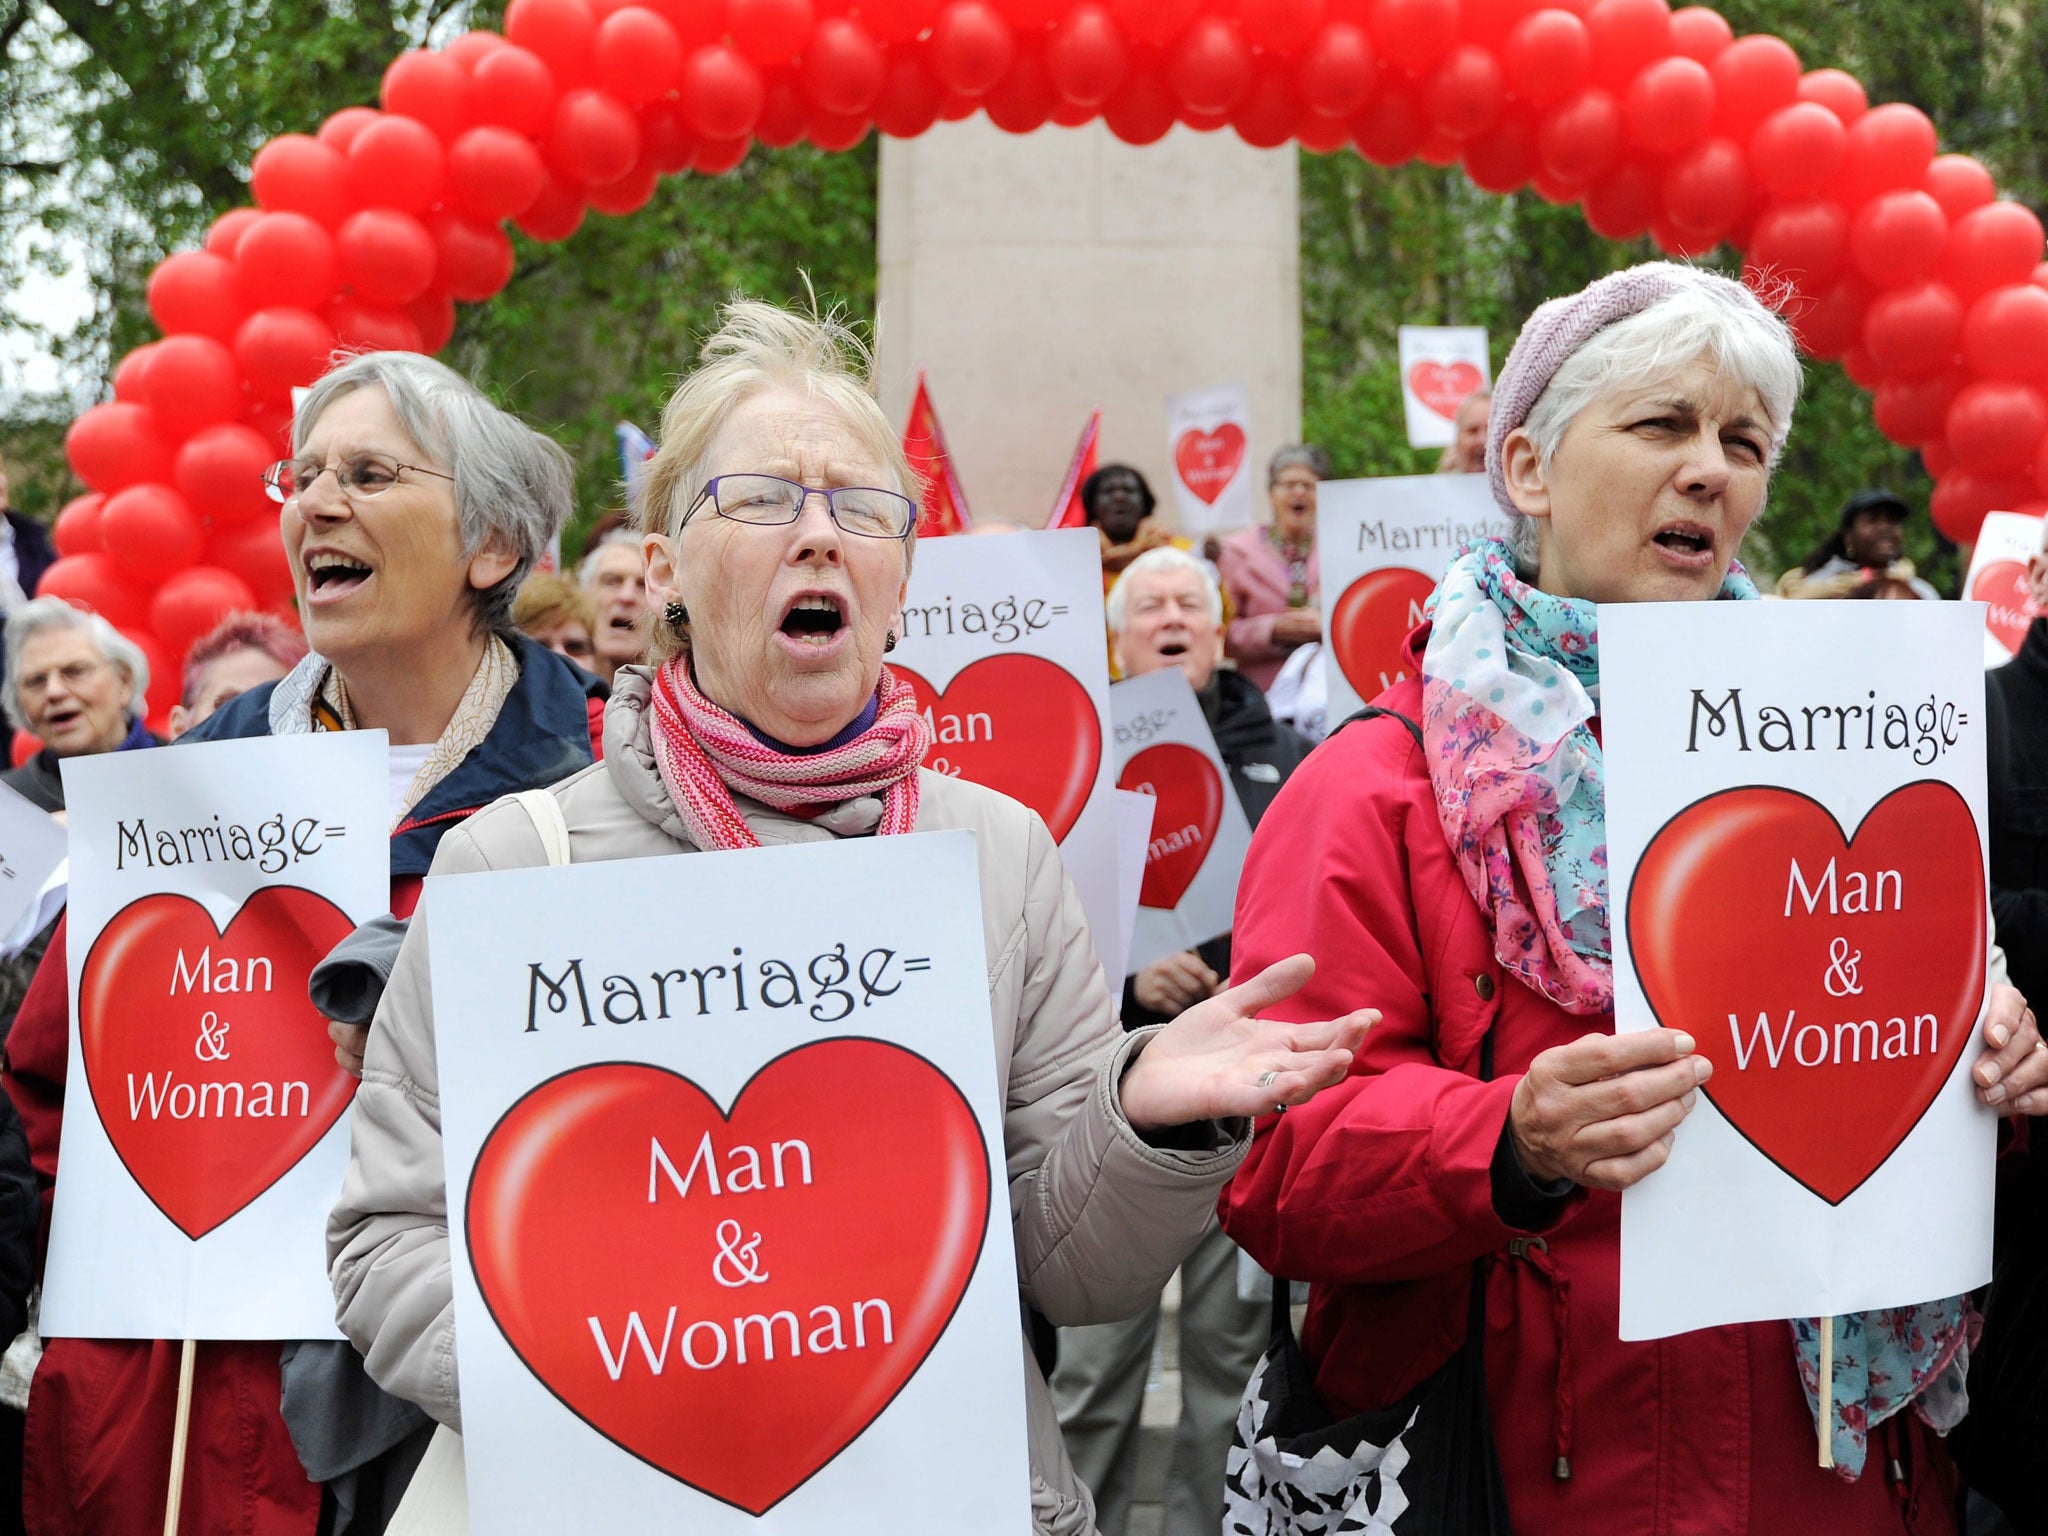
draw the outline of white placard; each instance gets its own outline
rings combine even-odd
[[[1467,396],[1490,383],[1490,364],[1486,331],[1479,327],[1399,326],[1398,353],[1405,416],[1410,447],[1418,448],[1442,447],[1454,442],[1456,410]]]
[[[1181,531],[1193,535],[1250,525],[1255,520],[1250,455],[1251,431],[1249,391],[1240,384],[1172,394],[1167,397],[1168,451],[1173,465],[1175,497]]]
[[[1029,537],[921,540],[906,599],[901,642],[887,663],[913,685],[933,727],[934,744],[924,766],[998,789],[1036,810],[1052,832],[1085,909],[1099,957],[1114,957],[1118,930],[1116,847],[1106,645],[1099,535],[1091,528],[1033,532]]]
[[[1423,606],[1459,550],[1483,538],[1506,538],[1508,522],[1491,495],[1485,475],[1431,475],[1325,482],[1318,491],[1317,546],[1321,562],[1329,723],[1335,725],[1407,674],[1401,644],[1422,617]]]
[[[356,1080],[341,1069],[306,986],[310,970],[359,923],[388,910],[388,747],[382,730],[210,742],[69,759],[63,765],[72,858],[66,957],[71,1005],[68,1087],[41,1324],[47,1336],[293,1340],[337,1337],[323,1228],[348,1160],[347,1112]]]
[[[1985,735],[1980,612],[1969,604],[1703,603],[1603,605],[1599,645],[1618,1030],[1667,1026],[1690,1032],[1715,1069],[1665,1165],[1628,1191],[1622,1201],[1621,1337],[1642,1340],[1710,1326],[1914,1304],[1959,1294],[1990,1279],[1995,1117],[1975,1100],[1968,1073],[1981,1049],[1981,1004],[1990,939],[1985,844]]]
[[[1985,603],[1984,664],[1987,668],[2002,665],[2016,654],[2032,621],[2041,614],[2032,602],[2028,579],[2029,560],[2043,549],[2044,518],[2007,512],[1991,512],[1985,518],[1972,554],[1963,590],[1966,599]]]
[[[974,836],[949,832],[432,878],[427,893],[471,1527],[490,1536],[575,1530],[841,1536],[852,1524],[900,1533],[1031,1532],[1018,1296]]]
[[[1155,797],[1158,807],[1146,853],[1145,879],[1126,973],[1231,932],[1239,877],[1252,832],[1192,686],[1178,667],[1168,667],[1115,684],[1111,691],[1119,787]]]
[[[0,784],[0,934],[11,932],[37,901],[47,881],[66,857],[67,829],[50,814],[14,790]]]
[[[1146,858],[1157,801],[1151,796],[1121,789],[1113,791],[1118,841],[1118,949],[1105,960],[1105,974],[1112,960],[1120,977],[1131,974],[1130,958],[1146,864]]]

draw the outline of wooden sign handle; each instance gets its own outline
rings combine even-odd
[[[182,1345],[170,1462],[170,1473],[163,1536],[177,1536],[187,1448],[196,1348],[196,1340],[187,1337]]]
[[[1833,1388],[1832,1381],[1834,1346],[1834,1316],[1820,1319],[1821,1330],[1818,1372],[1819,1404],[1818,1411],[1819,1467],[1831,1470],[1835,1465],[1832,1447]]]

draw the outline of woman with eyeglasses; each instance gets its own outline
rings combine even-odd
[[[620,669],[607,714],[605,762],[553,788],[575,862],[959,828],[977,832],[991,1010],[1004,1082],[1006,1157],[1022,1304],[1058,1325],[1120,1318],[1146,1303],[1204,1232],[1218,1191],[1243,1153],[1247,1114],[1301,1101],[1345,1073],[1369,1015],[1284,1032],[1252,1016],[1299,986],[1313,966],[1299,956],[1157,1028],[1125,1034],[1055,842],[1035,813],[998,792],[920,769],[931,736],[909,688],[883,662],[896,637],[915,544],[912,478],[895,433],[866,388],[864,350],[842,323],[738,302],[668,405],[642,508],[658,665]],[[384,1387],[460,1429],[426,914],[407,935],[375,1022],[352,1121],[352,1162],[328,1232],[339,1319]],[[1076,1536],[1094,1527],[1089,1499],[1067,1463],[1042,1375],[1028,1371],[1032,1509],[1038,1530]],[[443,839],[435,873],[541,865],[548,859],[528,808],[514,803],[489,809]]]
[[[511,626],[518,586],[572,510],[567,455],[444,366],[412,353],[370,353],[348,359],[313,386],[294,417],[293,456],[267,471],[311,651],[280,680],[248,689],[179,739],[185,742],[377,727],[390,733],[391,911],[408,917],[440,840],[466,817],[503,795],[551,783],[591,762],[595,745],[594,680]],[[376,1389],[347,1343],[206,1342],[198,1345],[180,1528],[261,1536],[354,1536],[381,1531],[433,1429],[425,1413]],[[180,1352],[177,1341],[51,1339],[31,1387],[23,1484],[27,1530],[44,1536],[126,1536],[162,1524]],[[5,1088],[22,1111],[46,1202],[54,1186],[65,1084],[68,1002],[61,927],[8,1042]],[[340,1021],[330,1026],[341,1062],[360,1072],[366,1028]]]

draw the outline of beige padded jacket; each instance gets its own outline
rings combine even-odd
[[[1150,1301],[1203,1233],[1218,1193],[1249,1144],[1242,1123],[1214,1127],[1204,1151],[1163,1150],[1139,1138],[1122,1114],[1115,1086],[1151,1032],[1123,1033],[1078,900],[1043,821],[1014,800],[972,784],[922,771],[918,831],[968,827],[977,833],[991,1012],[1004,1079],[1005,1145],[1021,1298],[1059,1326],[1125,1318]],[[427,905],[415,916],[373,1024],[351,1117],[352,1161],[327,1230],[339,1325],[364,1354],[372,1378],[454,1428],[460,1424],[429,958]],[[606,717],[606,760],[554,786],[576,862],[694,852],[657,774],[646,719],[648,680],[639,669],[621,670]],[[1034,1523],[1046,1536],[1082,1536],[1093,1529],[1092,1505],[1066,1458],[1045,1383],[1026,1352]],[[432,868],[436,874],[536,866],[548,861],[526,809],[502,800],[444,836]],[[765,845],[869,832],[881,807],[871,799],[850,802],[811,822],[742,801],[746,820]]]

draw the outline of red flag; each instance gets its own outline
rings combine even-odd
[[[1089,417],[1045,528],[1088,527],[1088,521],[1081,497],[1081,486],[1097,467],[1097,455],[1101,408],[1097,406]]]
[[[924,372],[921,368],[903,437],[903,448],[912,468],[923,484],[918,527],[918,537],[933,537],[965,532],[973,525],[964,493],[952,464],[930,396]]]

